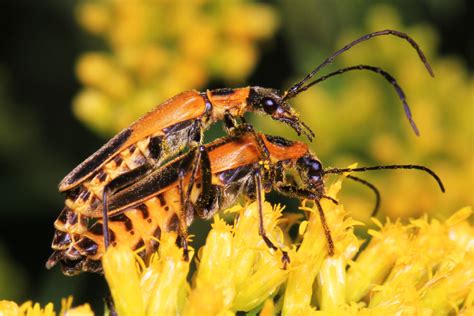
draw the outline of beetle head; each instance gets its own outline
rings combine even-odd
[[[277,90],[273,89],[258,87],[251,87],[250,94],[247,103],[253,110],[253,111],[269,115],[275,120],[285,123],[291,126],[297,133],[299,135],[303,134],[311,141],[314,136],[314,134],[310,128],[303,122],[299,118],[297,113],[293,109],[289,103],[285,101],[285,97]]]

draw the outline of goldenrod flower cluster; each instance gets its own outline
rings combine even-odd
[[[264,315],[364,315],[446,315],[453,312],[468,316],[474,312],[474,226],[468,222],[472,214],[471,208],[462,208],[444,223],[424,217],[403,224],[399,221],[382,224],[376,221],[378,229],[369,231],[371,239],[362,251],[359,247],[365,242],[354,235],[354,226],[362,224],[351,219],[341,205],[333,205],[331,201],[323,199],[322,203],[335,245],[335,255],[328,257],[327,246],[317,209],[307,200],[300,208],[308,214],[308,220],[289,223],[281,213],[282,209],[265,204],[265,227],[270,237],[283,249],[288,251],[291,261],[287,269],[283,269],[281,251],[271,252],[258,234],[258,220],[256,202],[244,208],[233,208],[238,214],[238,219],[233,226],[227,224],[217,215],[204,247],[199,250],[196,260],[197,270],[187,283],[190,263],[182,260],[182,250],[176,247],[176,234],[164,234],[158,252],[146,266],[128,249],[111,248],[104,258],[105,274],[113,295],[118,315],[234,315],[238,311]],[[299,236],[292,240],[285,230],[292,224],[299,225]],[[331,186],[328,195],[335,196],[340,188],[341,180]]]
[[[382,67],[396,78],[406,95],[421,136],[415,136],[406,120],[401,103],[394,89],[382,76],[366,71],[353,71],[330,79],[304,92],[291,101],[307,124],[313,128],[318,136],[312,145],[325,165],[341,166],[357,160],[361,165],[396,164],[423,164],[439,174],[447,188],[446,195],[441,195],[429,178],[416,171],[391,171],[369,172],[357,175],[370,180],[382,190],[382,206],[386,215],[392,218],[418,216],[426,212],[441,218],[447,218],[454,209],[466,205],[473,205],[474,197],[472,189],[474,185],[473,134],[472,122],[474,102],[474,78],[462,61],[454,57],[440,57],[437,45],[437,32],[427,24],[405,26],[398,12],[392,7],[385,4],[371,7],[361,29],[349,29],[338,40],[333,48],[328,48],[328,55],[332,52],[364,34],[389,28],[402,31],[413,37],[424,51],[435,73],[435,78],[430,77],[416,53],[406,41],[390,36],[383,36],[361,43],[338,57],[334,65],[321,72],[321,75],[342,67],[364,64]],[[357,218],[369,220],[370,192],[364,195],[364,190],[351,184],[349,190],[358,190],[345,200]],[[282,132],[281,127],[259,119],[253,122],[258,128],[270,133],[294,137],[294,132],[288,129]],[[314,66],[323,61],[315,57]],[[288,81],[288,86],[301,77]],[[307,60],[300,60],[305,65],[309,64]]]
[[[74,99],[74,110],[77,116],[89,126],[102,133],[114,133],[128,125],[135,119],[166,99],[185,90],[203,88],[209,80],[222,80],[228,82],[240,82],[252,71],[258,59],[258,50],[256,45],[261,41],[272,36],[277,26],[276,12],[268,5],[241,0],[231,1],[208,0],[176,1],[163,0],[111,1],[104,0],[94,1],[82,0],[77,8],[77,18],[85,30],[104,40],[107,50],[83,53],[77,63],[77,75],[84,87]]]
[[[19,306],[15,303],[10,301],[0,301],[0,316],[54,316],[56,315],[53,304],[49,303],[43,308],[37,303],[34,304],[30,301],[28,301]],[[88,304],[86,304],[73,308],[72,305],[73,298],[70,295],[68,298],[60,300],[62,306],[59,315],[66,316],[94,316],[93,312]]]
[[[264,203],[264,226],[269,237],[281,250],[270,251],[258,233],[258,216],[256,202],[244,207],[237,206],[226,212],[237,213],[235,224],[229,225],[217,214],[205,245],[195,254],[191,248],[190,261],[183,260],[182,250],[176,244],[176,232],[162,234],[158,251],[146,264],[127,247],[110,247],[103,259],[103,266],[118,315],[234,315],[239,311],[254,315],[410,315],[447,315],[455,312],[461,315],[473,315],[474,307],[474,226],[469,222],[473,213],[469,207],[461,209],[444,222],[429,220],[427,216],[406,223],[389,221],[384,225],[374,219],[377,228],[369,231],[370,241],[362,240],[354,234],[354,227],[362,224],[352,219],[342,205],[323,199],[322,204],[335,246],[334,256],[328,256],[328,247],[317,209],[308,201],[303,201],[301,208],[306,214],[305,220],[283,214],[280,207],[273,207],[268,203]],[[0,305],[0,315],[53,315],[51,304],[42,310],[37,306],[18,307],[15,303],[3,301]],[[329,187],[327,194],[335,198],[341,186],[340,178]],[[292,262],[284,269],[281,249],[288,252]],[[90,309],[84,305],[78,313],[65,315],[92,315]],[[297,236],[287,233],[294,224],[298,230]],[[189,276],[192,264],[196,264],[196,271]]]

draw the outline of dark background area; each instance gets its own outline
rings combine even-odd
[[[51,271],[45,269],[44,264],[48,256],[54,221],[64,201],[57,190],[57,184],[64,175],[104,142],[74,117],[70,107],[72,96],[80,89],[74,73],[75,59],[83,52],[101,46],[92,37],[84,33],[76,23],[73,12],[74,3],[58,0],[3,0],[0,5],[0,19],[2,26],[0,57],[0,159],[1,168],[0,187],[2,202],[0,213],[0,256],[9,257],[9,263],[0,264],[0,268],[10,269],[9,281],[4,283],[13,288],[1,291],[11,296],[0,299],[13,299],[21,302],[30,298],[43,303],[68,294],[75,294],[76,303],[98,301],[104,296],[105,288],[101,277],[93,275],[83,275],[71,278],[63,276],[57,268]],[[440,47],[442,55],[454,54],[462,58],[470,69],[474,68],[473,6],[472,1],[454,1],[452,11],[440,10],[434,1],[419,1],[416,5],[409,1],[398,1],[397,5],[408,24],[412,21],[425,21],[435,26],[440,35]],[[281,88],[285,79],[294,74],[286,43],[292,40],[285,32],[279,32],[271,46],[264,48],[260,62],[247,83]],[[330,35],[357,22],[357,13],[350,19],[338,16],[331,4],[326,3],[335,18],[340,18],[341,22],[332,30],[327,30],[316,38],[329,53],[334,47]],[[285,4],[280,4],[281,12],[286,12]],[[223,83],[215,82],[210,86],[219,86]]]

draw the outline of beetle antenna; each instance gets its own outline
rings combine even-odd
[[[351,179],[364,185],[368,187],[374,192],[375,196],[375,204],[374,208],[371,213],[371,217],[375,217],[377,214],[380,206],[381,200],[380,192],[379,191],[376,186],[369,182],[365,180],[355,176],[349,175],[347,175],[347,178]]]
[[[377,73],[381,75],[393,86],[397,93],[399,98],[402,103],[404,108],[405,114],[413,130],[418,137],[419,135],[419,131],[412,117],[412,112],[411,114],[410,108],[406,99],[406,96],[402,89],[394,77],[384,70],[378,67],[367,65],[358,65],[356,66],[346,67],[330,73],[326,75],[322,76],[302,87],[298,91],[298,93],[302,92],[306,90],[312,86],[326,80],[331,77],[350,71],[357,70],[366,70],[371,71]]]
[[[373,170],[392,169],[415,169],[423,171],[431,175],[435,179],[439,186],[441,191],[444,193],[445,191],[444,185],[439,177],[435,172],[428,168],[424,166],[416,165],[386,165],[382,166],[365,167],[355,168],[329,168],[324,171],[325,174],[330,173],[340,174],[346,172],[361,172]]]
[[[284,99],[289,99],[295,96],[299,93],[302,86],[310,79],[315,75],[323,68],[332,63],[336,57],[353,47],[360,43],[368,40],[374,37],[386,35],[392,35],[403,39],[409,42],[411,45],[417,52],[420,59],[423,63],[425,67],[432,77],[434,77],[434,73],[424,54],[418,44],[409,36],[405,33],[394,30],[388,29],[367,34],[361,37],[346,45],[342,48],[332,54],[305,77],[300,81],[293,85],[285,94]]]

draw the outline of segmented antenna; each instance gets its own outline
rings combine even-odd
[[[419,131],[412,117],[412,114],[404,93],[402,89],[394,77],[384,70],[378,67],[367,65],[358,65],[340,69],[320,77],[304,86],[299,89],[298,93],[302,92],[308,89],[312,86],[326,80],[331,77],[342,74],[349,71],[358,70],[366,70],[371,71],[377,73],[381,75],[393,86],[397,93],[399,98],[403,105],[406,116],[413,130],[418,137],[419,135]]]
[[[440,189],[444,194],[445,188],[441,180],[437,174],[433,171],[425,166],[415,165],[386,165],[384,166],[363,167],[357,168],[329,168],[323,171],[326,174],[331,173],[340,174],[346,172],[361,172],[375,170],[398,169],[415,169],[423,171],[427,173],[433,177],[439,185]]]
[[[388,29],[367,34],[361,37],[346,45],[342,48],[335,52],[319,65],[316,68],[300,81],[293,85],[285,94],[284,99],[289,99],[295,96],[299,93],[301,88],[305,83],[307,81],[317,74],[320,70],[333,62],[336,57],[360,43],[368,40],[375,37],[379,36],[392,35],[403,39],[409,42],[412,47],[416,50],[420,59],[423,63],[425,67],[432,77],[434,77],[434,73],[424,54],[418,44],[411,37],[404,33],[394,30]]]

